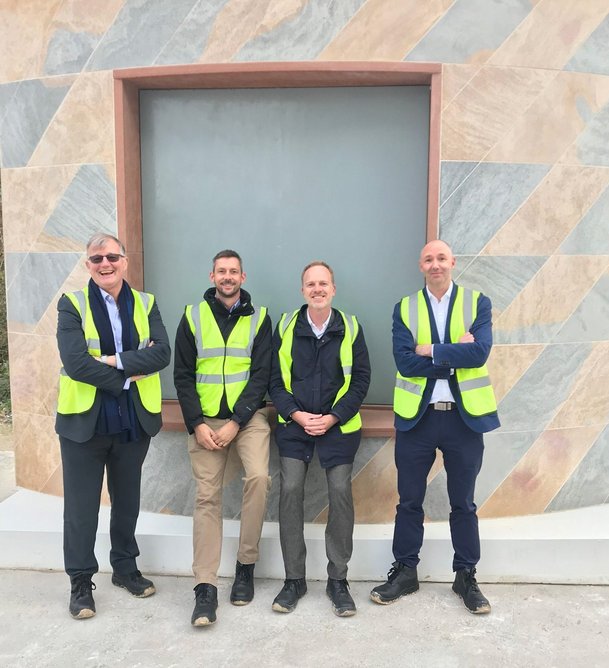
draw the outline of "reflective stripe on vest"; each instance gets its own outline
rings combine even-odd
[[[93,405],[97,390],[95,386],[70,379],[63,366],[60,371],[58,406],[57,411],[61,414],[77,414],[87,412]],[[88,285],[83,290],[65,294],[79,314],[88,352],[91,356],[99,357],[101,353],[99,334],[96,328],[89,302]],[[134,300],[134,323],[139,339],[138,350],[147,347],[150,341],[149,314],[154,302],[154,295],[132,289]],[[161,388],[159,372],[146,375],[135,383],[143,406],[148,412],[157,414],[161,412]]]
[[[289,313],[284,313],[281,318],[278,327],[279,334],[282,341],[278,354],[283,383],[287,391],[292,395],[292,349],[294,334],[294,330],[299,310]],[[353,344],[358,333],[359,326],[356,318],[339,311],[345,325],[345,333],[340,348],[340,360],[344,377],[344,381],[335,398],[333,406],[340,400],[349,389],[351,380],[353,360]],[[361,416],[359,412],[346,423],[340,426],[341,432],[345,434],[360,430],[362,426]],[[281,424],[286,422],[279,414],[277,419]]]
[[[464,410],[475,418],[496,412],[497,407],[486,364],[480,367],[471,369],[457,368],[455,374]],[[406,327],[411,331],[416,345],[432,344],[430,317],[423,291],[417,293],[401,300],[400,312],[401,317]],[[424,377],[404,377],[397,371],[394,392],[394,412],[405,419],[413,419],[418,413],[428,379]],[[449,330],[450,342],[458,342],[461,336],[470,329],[476,317],[479,292],[455,286],[457,291],[450,316]]]
[[[196,388],[200,401],[203,414],[210,417],[216,416],[219,412],[223,394],[226,393],[228,407],[231,411],[250,378],[251,358],[255,338],[267,313],[266,307],[255,307],[252,316],[240,316],[228,338],[225,342],[209,304],[204,301],[197,305],[187,306],[185,313],[195,340],[197,355],[195,376]]]

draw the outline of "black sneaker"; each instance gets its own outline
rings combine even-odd
[[[230,600],[234,605],[245,605],[251,602],[254,596],[254,579],[253,575],[255,564],[242,564],[237,560],[235,579],[231,589]]]
[[[92,590],[96,588],[95,584],[91,580],[92,576],[87,574],[82,574],[71,577],[71,594],[69,606],[70,615],[75,619],[86,619],[95,616],[96,612],[95,604],[92,594]]]
[[[297,607],[298,600],[306,594],[307,590],[306,580],[302,578],[300,579],[286,579],[282,589],[273,601],[272,608],[275,612],[290,613]]]
[[[148,579],[143,577],[140,571],[136,570],[128,574],[121,574],[113,573],[112,578],[112,584],[119,587],[127,589],[132,595],[139,598],[143,598],[151,596],[156,592],[153,582]]]
[[[212,625],[216,620],[216,610],[218,606],[217,593],[217,587],[207,583],[201,583],[194,588],[195,594],[195,607],[191,619],[191,624],[196,627]]]
[[[326,593],[331,600],[333,612],[340,617],[346,617],[356,615],[356,607],[349,591],[349,585],[346,579],[341,580],[328,578],[326,590]]]
[[[484,596],[480,590],[475,577],[476,569],[463,569],[456,571],[455,578],[452,589],[463,601],[467,609],[473,614],[486,614],[490,613],[491,609],[490,603]]]
[[[383,584],[376,587],[371,591],[370,596],[371,600],[379,604],[386,605],[394,602],[406,595],[412,594],[419,589],[419,585],[416,567],[408,567],[400,562],[395,561],[388,573],[388,580]]]

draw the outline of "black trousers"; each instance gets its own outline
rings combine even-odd
[[[140,504],[140,488],[142,467],[151,439],[147,434],[133,443],[120,443],[118,437],[96,435],[87,442],[79,443],[60,436],[64,491],[64,556],[65,570],[71,577],[80,574],[92,574],[98,572],[98,564],[94,551],[104,471],[107,470],[107,484],[111,502],[110,535],[111,545],[110,562],[115,573],[126,574],[136,570],[136,558],[139,554],[135,533]]]
[[[478,527],[477,508],[474,502],[475,483],[482,464],[484,446],[482,434],[474,432],[465,425],[457,410],[439,411],[429,408],[411,431],[396,431],[395,459],[398,475],[399,504],[396,509],[393,550],[395,560],[414,568],[419,562],[419,552],[423,542],[424,518],[423,503],[427,485],[427,477],[436,457],[436,448],[442,452],[447,478],[447,488],[451,509],[449,520],[452,541],[454,550],[453,571],[476,566],[480,557],[480,545]]]

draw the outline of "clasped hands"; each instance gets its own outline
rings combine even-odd
[[[291,414],[291,419],[300,425],[309,436],[320,436],[324,434],[333,426],[339,422],[338,417],[332,414],[314,414],[304,411],[296,411]]]
[[[228,446],[239,432],[239,425],[233,420],[229,420],[219,429],[215,431],[208,425],[204,423],[194,426],[194,434],[198,445],[208,450],[219,450]]]
[[[420,344],[415,347],[415,353],[422,356],[432,357],[432,344]],[[458,343],[471,343],[475,342],[474,336],[468,331],[461,336]]]

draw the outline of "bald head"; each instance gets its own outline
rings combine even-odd
[[[420,256],[421,261],[425,255],[434,254],[441,252],[448,257],[453,257],[451,249],[447,243],[439,239],[431,241],[425,245],[421,251]]]
[[[447,292],[452,280],[452,270],[455,265],[455,259],[449,246],[443,240],[434,240],[425,245],[421,252],[419,260],[419,267],[425,278],[427,287],[434,296],[439,299]]]

